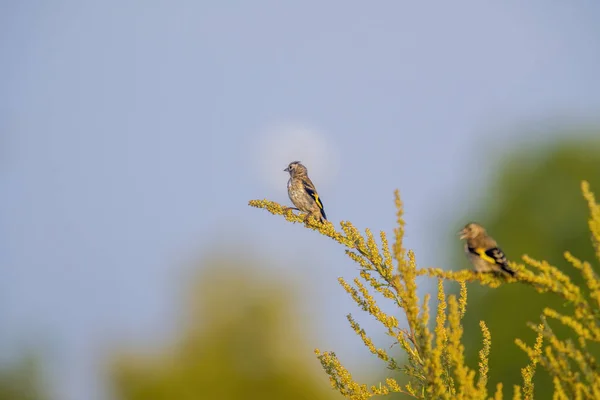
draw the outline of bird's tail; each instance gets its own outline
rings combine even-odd
[[[511,276],[514,277],[516,274],[516,272],[509,268],[508,265],[502,265],[501,267],[502,271],[503,271],[507,273]]]
[[[327,221],[327,218],[323,208],[320,208],[320,220],[322,223],[326,223],[324,222]]]

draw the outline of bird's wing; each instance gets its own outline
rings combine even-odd
[[[314,186],[308,177],[303,182],[304,188],[309,195],[314,199],[319,208],[324,219],[327,219],[324,211],[324,207],[322,202]]]
[[[475,247],[477,248],[468,247],[470,252],[477,255],[489,263],[497,265],[501,267],[501,269],[514,276],[514,272],[509,268],[507,259],[504,253],[500,248],[496,247],[486,249],[482,247]]]

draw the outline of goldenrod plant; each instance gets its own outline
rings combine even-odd
[[[269,200],[251,200],[248,205],[264,209],[293,223],[304,223],[306,227],[332,239],[346,248],[345,253],[359,265],[360,274],[351,283],[340,277],[338,282],[362,310],[372,315],[405,353],[402,359],[392,357],[387,350],[377,346],[350,313],[347,317],[350,325],[372,354],[384,362],[390,370],[402,372],[407,378],[404,384],[391,377],[373,386],[357,382],[339,360],[334,352],[315,349],[316,354],[335,389],[348,399],[357,400],[393,393],[403,393],[409,398],[426,399],[503,399],[503,384],[496,381],[493,391],[488,391],[494,367],[488,364],[493,334],[482,320],[479,324],[482,334],[477,368],[465,364],[464,352],[466,344],[462,342],[463,327],[462,321],[467,305],[467,281],[486,286],[491,290],[501,285],[522,284],[533,287],[537,292],[549,292],[567,301],[561,311],[545,308],[539,322],[529,324],[537,335],[534,344],[528,345],[517,337],[514,343],[528,355],[529,363],[521,368],[523,383],[512,388],[512,399],[534,399],[535,368],[543,367],[552,376],[554,384],[554,399],[600,399],[600,374],[588,344],[600,341],[600,280],[589,262],[581,261],[568,252],[564,258],[584,276],[587,288],[578,287],[558,267],[523,256],[524,263],[509,262],[510,268],[516,272],[514,277],[491,273],[478,273],[472,270],[448,271],[437,268],[418,268],[414,253],[403,246],[405,227],[402,202],[396,190],[397,225],[391,248],[385,231],[379,233],[380,244],[376,242],[374,233],[368,229],[362,234],[350,222],[341,221],[341,232],[331,223],[286,212],[287,208]],[[589,227],[597,257],[600,262],[600,208],[587,182],[582,182],[582,190],[590,210]],[[417,294],[416,278],[423,275],[437,278],[437,304],[434,319],[430,324],[430,295],[425,295],[421,302]],[[402,325],[397,317],[384,312],[374,298],[375,291],[391,302],[405,314],[406,322]],[[561,324],[573,330],[575,340],[557,337],[551,328],[551,324]],[[460,287],[459,295],[446,295],[443,284],[444,280],[456,282]]]

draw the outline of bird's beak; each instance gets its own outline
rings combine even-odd
[[[463,229],[457,233],[459,234],[457,235],[461,235],[460,236],[461,241],[462,239],[466,239],[467,233],[466,234],[465,229]]]
[[[289,172],[289,167],[288,167],[283,170],[285,172]]]

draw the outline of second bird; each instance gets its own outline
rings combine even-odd
[[[290,163],[284,171],[289,172],[290,178],[287,185],[289,198],[297,209],[307,213],[305,220],[312,215],[316,217],[323,223],[327,220],[323,205],[314,185],[308,176],[307,172],[307,168],[298,161],[295,161]]]
[[[504,272],[514,277],[515,272],[509,268],[507,259],[503,251],[498,246],[495,240],[487,234],[486,230],[480,225],[476,223],[468,223],[459,233],[461,239],[466,239],[465,252],[475,268],[476,272]]]

